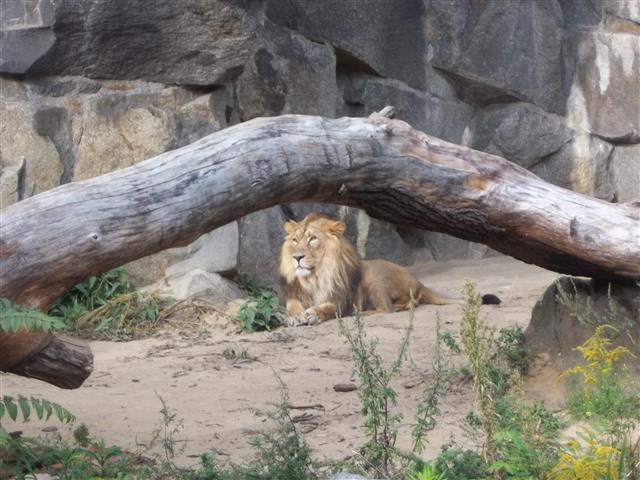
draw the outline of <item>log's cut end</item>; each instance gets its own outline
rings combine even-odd
[[[56,333],[30,332],[19,331],[19,332],[0,335],[0,370],[19,375],[38,379],[62,388],[69,389],[78,388],[91,373],[93,369],[93,354],[87,342]]]

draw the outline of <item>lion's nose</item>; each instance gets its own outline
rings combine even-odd
[[[301,259],[305,257],[305,255],[293,255],[293,258],[297,261],[295,262],[299,263]]]

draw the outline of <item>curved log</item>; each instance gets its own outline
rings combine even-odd
[[[164,249],[188,244],[202,234],[252,212],[281,203],[297,201],[330,202],[362,208],[375,217],[406,226],[439,231],[486,245],[529,263],[567,274],[618,280],[640,280],[640,209],[633,206],[609,203],[548,184],[530,172],[502,158],[448,143],[412,129],[407,123],[374,114],[369,118],[328,119],[297,115],[255,119],[208,136],[192,144],[129,167],[85,181],[64,185],[12,205],[2,211],[0,239],[0,292],[14,301],[46,310],[54,300],[83,279]]]
[[[17,203],[0,212],[0,295],[22,304],[46,310],[60,295],[83,279],[170,247],[187,245],[201,235],[252,212],[281,203],[300,201],[328,202],[359,207],[375,217],[406,226],[442,232],[486,245],[527,262],[566,274],[622,281],[640,281],[640,209],[632,205],[612,204],[548,184],[526,170],[502,158],[448,143],[415,130],[405,123],[375,113],[371,117],[330,119],[297,115],[255,119],[207,136],[192,144],[126,168],[82,182],[67,184]]]
[[[93,355],[89,346],[85,341],[54,333],[32,332],[19,331],[14,333],[0,335],[0,370],[19,375],[39,379],[60,387],[69,389],[79,387],[93,370]]]

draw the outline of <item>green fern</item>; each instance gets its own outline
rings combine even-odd
[[[20,329],[23,329],[31,331],[35,330],[48,332],[47,331],[66,328],[63,320],[58,318],[52,317],[38,310],[18,305],[3,297],[0,301],[0,332],[6,333],[15,332]]]
[[[0,398],[0,421],[7,415],[11,420],[16,421],[20,415],[25,422],[29,420],[33,412],[39,420],[48,420],[54,413],[60,422],[67,423],[75,422],[75,416],[65,408],[57,404],[44,399],[40,399],[32,397],[29,399],[23,396],[18,396],[17,400],[10,396],[6,395]]]

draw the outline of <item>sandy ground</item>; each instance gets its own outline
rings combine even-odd
[[[278,374],[288,388],[292,414],[299,417],[298,426],[313,449],[315,458],[320,461],[343,459],[354,455],[365,439],[357,392],[340,393],[333,390],[335,384],[355,382],[350,353],[338,330],[338,321],[329,321],[314,327],[282,328],[274,331],[249,334],[231,334],[219,329],[208,329],[192,335],[176,332],[164,332],[153,338],[125,343],[91,342],[96,359],[94,372],[81,388],[68,392],[38,381],[0,373],[0,394],[38,396],[57,402],[71,410],[96,436],[136,451],[136,444],[148,443],[161,420],[159,394],[183,423],[184,428],[177,436],[183,449],[181,463],[195,463],[197,455],[209,449],[238,462],[250,454],[249,440],[256,431],[265,428],[264,420],[255,416],[254,409],[267,408],[279,399]],[[428,286],[445,295],[458,298],[466,279],[473,280],[481,293],[496,293],[503,301],[502,305],[482,307],[489,323],[499,328],[516,325],[527,327],[532,306],[557,274],[504,257],[483,260],[430,263],[413,269],[415,274]],[[409,353],[418,368],[429,371],[435,338],[436,313],[441,317],[443,329],[458,338],[460,305],[422,306],[415,312],[414,328]],[[442,415],[435,431],[430,434],[425,457],[434,457],[451,436],[466,444],[474,440],[465,437],[461,428],[462,420],[472,407],[473,396],[470,383],[455,384],[441,402]],[[382,354],[390,361],[398,349],[409,314],[403,312],[365,317],[367,335],[378,338]],[[398,392],[398,409],[404,416],[398,441],[399,446],[409,446],[411,420],[423,386],[417,373],[407,365],[395,387]],[[27,434],[41,433],[43,425],[33,422],[13,425],[2,422],[10,430],[22,430]],[[231,360],[222,354],[227,349],[248,353],[249,360]],[[69,429],[50,421],[47,426],[56,425],[62,435],[69,436]],[[464,364],[461,355],[455,355],[451,361],[458,365]]]

